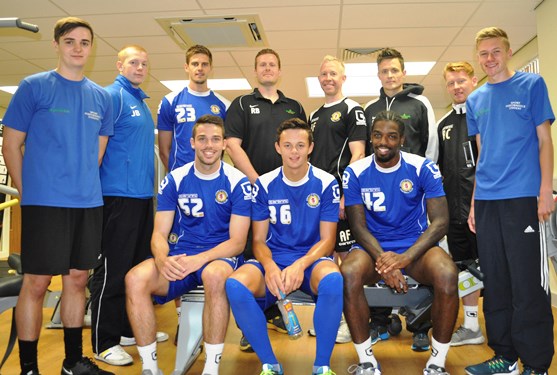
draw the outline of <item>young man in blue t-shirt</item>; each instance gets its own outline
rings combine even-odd
[[[317,336],[317,349],[312,373],[331,375],[330,360],[342,312],[342,277],[331,257],[335,243],[340,197],[339,185],[333,176],[308,164],[308,156],[313,148],[312,131],[304,121],[294,118],[282,122],[277,131],[276,151],[282,156],[282,166],[257,178],[253,191],[253,222],[253,250],[255,257],[238,269],[226,282],[226,290],[236,322],[262,362],[264,375],[283,375],[283,370],[272,350],[267,331],[266,320],[263,310],[274,304],[281,296],[300,289],[314,298],[318,297],[314,314],[315,329]]]
[[[550,126],[555,120],[544,79],[536,74],[512,71],[508,66],[512,53],[506,32],[496,26],[479,30],[476,36],[476,49],[480,66],[489,80],[467,98],[466,112],[469,135],[475,136],[479,152],[476,174],[476,183],[468,222],[471,230],[476,232],[480,264],[485,275],[483,308],[489,345],[495,352],[494,357],[482,363],[466,367],[466,373],[472,375],[506,374],[519,375],[518,358],[523,362],[523,375],[547,374],[554,352],[553,321],[549,284],[545,224],[554,209],[552,181],[553,175],[553,147]]]
[[[82,356],[82,330],[85,307],[85,290],[89,270],[97,266],[101,248],[102,210],[103,204],[99,168],[106,146],[108,137],[113,131],[112,105],[107,92],[84,76],[84,68],[92,49],[93,30],[87,22],[74,16],[57,20],[54,30],[54,45],[59,57],[56,69],[27,77],[22,81],[9,106],[3,121],[4,125],[3,155],[11,178],[21,196],[22,220],[22,237],[21,250],[24,279],[16,310],[16,318],[22,375],[38,375],[37,346],[41,327],[43,300],[53,275],[62,275],[61,317],[64,328],[65,357],[62,367],[62,374],[113,374],[99,369],[90,359]]]
[[[229,319],[229,307],[224,287],[226,279],[236,268],[239,256],[244,248],[250,221],[251,207],[251,186],[246,176],[236,169],[220,160],[226,145],[222,118],[210,115],[199,117],[192,131],[191,145],[195,152],[195,160],[169,173],[160,184],[151,246],[154,257],[141,263],[130,271],[126,277],[127,310],[142,361],[144,375],[162,375],[156,360],[156,321],[151,295],[159,303],[165,303],[200,285],[204,285],[205,299],[202,321],[211,323],[203,326],[204,349],[207,359],[202,374],[218,375],[218,368],[224,345],[224,340]],[[173,250],[169,248],[168,235],[173,225],[175,214],[179,216],[180,236]]]
[[[356,243],[342,264],[341,269],[344,279],[344,312],[360,362],[352,368],[358,375],[380,375],[381,371],[372,351],[372,339],[368,328],[369,310],[362,286],[382,281],[398,292],[407,292],[408,286],[403,274],[408,274],[420,283],[434,287],[434,297],[431,312],[433,326],[431,355],[423,371],[424,375],[447,375],[445,361],[458,311],[457,277],[458,273],[454,262],[438,245],[438,241],[446,234],[449,221],[448,210],[439,170],[433,162],[420,156],[400,151],[404,138],[404,122],[398,114],[390,111],[382,111],[377,114],[372,124],[371,135],[373,154],[348,166],[343,177],[343,183],[346,211]]]

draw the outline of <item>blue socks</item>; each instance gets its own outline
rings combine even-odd
[[[229,301],[231,309],[238,325],[263,364],[279,364],[273,352],[267,331],[267,324],[264,313],[251,292],[242,284],[233,278],[229,278],[226,282],[226,291]],[[338,320],[340,321],[340,315]]]
[[[318,296],[314,313],[313,320],[316,333],[316,356],[314,366],[318,367],[330,365],[330,359],[335,343],[336,337],[342,314],[343,306],[343,279],[341,273],[335,272],[324,277],[319,283],[317,292]]]

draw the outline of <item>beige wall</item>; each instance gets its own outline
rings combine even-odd
[[[545,80],[548,87],[550,99],[554,112],[557,112],[557,69],[555,69],[555,64],[557,60],[557,33],[555,33],[555,16],[557,13],[557,1],[553,0],[546,0],[540,4],[536,10],[537,23],[538,45],[540,64],[540,71]],[[557,132],[556,123],[552,127],[552,134],[554,142],[554,146],[557,145]],[[554,153],[554,181],[556,176],[555,167],[557,164],[555,157],[557,153]]]

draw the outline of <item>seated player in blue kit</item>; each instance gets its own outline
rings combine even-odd
[[[351,164],[344,172],[343,183],[346,211],[356,243],[341,266],[344,282],[344,312],[360,362],[351,371],[357,375],[380,375],[381,371],[372,351],[368,325],[369,309],[363,290],[364,285],[383,281],[398,292],[407,292],[408,286],[403,274],[407,274],[419,282],[433,287],[434,293],[431,316],[433,325],[431,355],[423,371],[424,375],[448,375],[445,369],[445,361],[458,311],[457,278],[458,274],[454,262],[438,245],[438,241],[446,234],[449,221],[448,211],[440,173],[435,163],[420,156],[400,151],[404,138],[404,123],[399,115],[391,111],[382,111],[377,114],[372,124],[371,139],[374,154]]]
[[[263,310],[275,303],[282,292],[286,295],[300,288],[316,300],[314,324],[317,335],[316,356],[312,373],[331,375],[330,360],[342,312],[342,277],[337,266],[332,260],[338,218],[340,193],[338,184],[333,176],[308,164],[308,156],[313,148],[313,138],[311,130],[304,121],[297,119],[283,121],[277,130],[276,151],[282,156],[282,166],[259,177],[252,191],[252,218],[254,259],[248,261],[230,276],[226,283],[226,290],[232,311],[239,326],[263,364],[261,375],[283,375],[283,370],[273,352],[267,331],[266,322]]]
[[[207,359],[202,373],[208,375],[218,375],[218,368],[224,345],[224,340],[229,319],[229,307],[224,287],[226,279],[237,268],[238,258],[244,248],[250,221],[251,209],[251,186],[246,176],[236,169],[221,161],[221,155],[226,145],[222,118],[205,114],[197,119],[192,131],[191,145],[195,153],[195,160],[170,172],[160,184],[154,227],[151,243],[153,257],[134,267],[126,276],[127,309],[143,366],[143,375],[158,375],[163,373],[158,368],[156,350],[156,321],[151,296],[159,303],[169,302],[203,283],[205,292],[205,303],[203,313],[203,339]],[[181,234],[174,249],[169,252],[168,236],[173,224],[175,214],[179,216]]]

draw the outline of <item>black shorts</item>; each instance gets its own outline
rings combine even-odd
[[[450,223],[447,238],[449,251],[454,261],[474,260],[478,258],[476,235],[471,232],[467,223],[459,224]]]
[[[21,251],[22,269],[24,273],[43,275],[67,275],[71,269],[88,270],[96,267],[100,263],[103,207],[87,208],[72,208],[37,206],[22,206],[22,228]]]
[[[339,220],[337,226],[336,242],[335,251],[338,252],[348,252],[352,246],[355,242],[351,232],[348,220]]]

